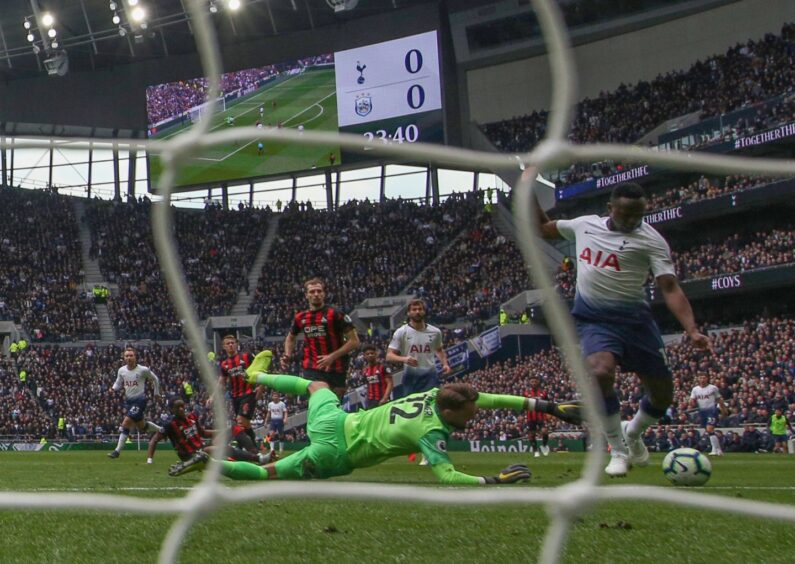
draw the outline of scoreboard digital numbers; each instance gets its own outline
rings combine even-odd
[[[368,140],[386,143],[444,142],[441,86],[438,43],[436,30],[389,41],[334,53],[335,64],[338,119],[339,131],[360,134]],[[343,162],[367,158],[366,155],[344,152]]]

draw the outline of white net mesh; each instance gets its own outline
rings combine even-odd
[[[0,492],[0,507],[42,510],[64,510],[87,509],[104,511],[179,515],[162,544],[160,562],[174,562],[184,538],[194,522],[224,504],[265,499],[308,497],[427,502],[449,504],[545,503],[552,520],[542,548],[540,562],[558,562],[573,520],[602,500],[647,500],[795,522],[795,507],[648,486],[598,486],[605,455],[598,420],[601,404],[585,372],[570,316],[554,290],[536,244],[534,218],[530,211],[533,183],[537,171],[583,162],[613,159],[654,164],[673,169],[718,173],[763,174],[769,176],[795,176],[795,161],[658,152],[634,146],[609,144],[573,145],[565,142],[576,94],[576,81],[567,38],[561,17],[552,1],[532,0],[548,46],[552,72],[552,105],[547,138],[530,153],[518,156],[418,144],[387,145],[373,144],[368,148],[377,154],[487,171],[525,171],[513,192],[521,248],[537,286],[545,292],[544,312],[586,401],[594,442],[580,479],[552,490],[530,488],[453,490],[357,483],[266,483],[228,489],[219,483],[219,465],[211,464],[198,485],[184,498],[165,500],[101,494]],[[187,287],[174,242],[170,198],[179,166],[204,148],[228,142],[267,139],[312,145],[338,144],[344,148],[360,152],[362,144],[361,136],[285,129],[251,130],[236,128],[209,133],[210,119],[200,119],[190,130],[168,141],[117,141],[118,148],[159,153],[165,167],[158,187],[164,201],[155,205],[152,220],[156,250],[178,315],[184,320],[185,331],[204,383],[212,389],[216,379],[207,360],[206,346]],[[187,4],[211,93],[219,91],[220,64],[218,46],[202,0],[188,0]],[[225,404],[216,388],[215,421],[226,421]],[[90,139],[73,143],[74,148],[89,148]],[[36,142],[16,142],[15,148],[34,147]],[[215,439],[216,445],[226,444],[227,437],[219,434]],[[209,103],[203,110],[208,114],[218,109]]]

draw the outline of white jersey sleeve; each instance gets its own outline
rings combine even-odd
[[[124,387],[124,380],[123,376],[122,371],[120,368],[117,372],[117,377],[112,387],[113,391],[118,391]]]
[[[154,394],[157,396],[161,396],[160,387],[160,382],[158,377],[151,369],[147,368],[146,370],[148,377],[153,383]]]
[[[403,325],[395,331],[388,347],[390,349],[396,350],[402,355],[406,355],[405,348],[405,335],[406,329],[409,325]]]

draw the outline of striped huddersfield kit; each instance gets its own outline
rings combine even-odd
[[[351,320],[345,313],[332,307],[325,307],[315,311],[307,310],[296,313],[291,330],[293,335],[303,334],[305,338],[303,353],[302,369],[307,370],[323,371],[318,366],[318,358],[339,349],[344,343],[343,335],[353,327]],[[330,369],[325,371],[341,374],[346,374],[350,358],[346,355],[335,360]]]

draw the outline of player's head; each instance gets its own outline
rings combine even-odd
[[[305,296],[309,304],[310,308],[317,309],[323,306],[325,302],[326,290],[325,282],[321,279],[316,277],[308,280],[304,283]]]
[[[271,398],[274,403],[276,403],[280,401],[280,395],[278,391],[273,391],[272,394]]]
[[[179,418],[185,418],[185,408],[186,408],[184,400],[178,398],[172,401],[170,405],[170,410],[173,415]]]
[[[416,322],[421,322],[425,320],[426,314],[426,309],[425,302],[421,299],[414,299],[409,302],[408,306],[407,315],[410,320]]]
[[[365,360],[368,364],[373,365],[376,363],[378,356],[377,348],[373,344],[368,344],[363,347],[363,355]]]
[[[704,387],[706,387],[709,383],[709,376],[705,373],[699,373],[698,378],[698,382],[699,386]]]
[[[230,357],[236,355],[238,351],[238,341],[236,336],[231,334],[223,336],[223,347],[225,351]]]
[[[464,429],[466,425],[475,415],[477,411],[477,407],[475,403],[478,397],[478,393],[473,387],[468,384],[462,383],[445,384],[439,391],[437,395],[436,401],[440,416],[447,423],[459,429]]]
[[[627,183],[616,186],[612,191],[610,200],[608,203],[608,210],[610,214],[611,228],[624,233],[630,233],[641,226],[647,202],[645,192],[640,185],[633,183]]]
[[[133,368],[137,363],[137,355],[135,349],[132,347],[126,347],[123,354],[123,359],[125,363],[128,367]]]

